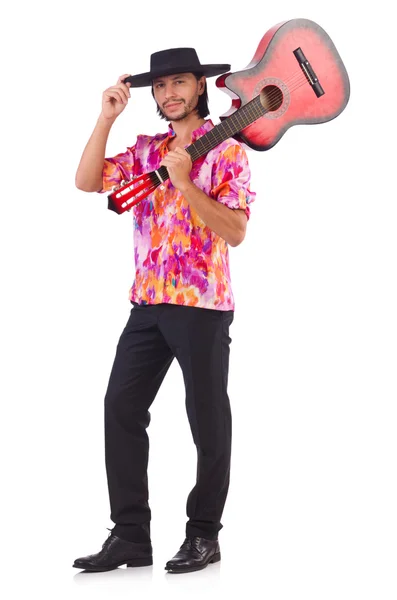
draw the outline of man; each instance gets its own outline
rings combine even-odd
[[[73,566],[91,571],[110,570],[124,564],[132,567],[152,564],[147,474],[149,409],[174,358],[182,369],[186,391],[186,409],[197,453],[197,481],[187,500],[186,538],[178,552],[164,567],[171,573],[194,571],[220,560],[218,534],[229,485],[231,445],[231,413],[227,391],[229,356],[229,330],[234,314],[234,301],[230,278],[228,245],[237,246],[243,241],[254,195],[249,189],[250,172],[245,151],[235,139],[226,140],[193,164],[185,148],[213,128],[213,123],[205,118],[208,114],[206,77],[218,75],[229,70],[231,65],[220,64],[202,65],[193,48],[177,48],[151,54],[151,71],[137,75],[125,75],[103,93],[102,110],[93,133],[84,151],[76,175],[76,187],[87,192],[105,192],[128,178],[166,166],[170,179],[133,208],[136,274],[128,296],[133,307],[118,344],[105,398],[105,456],[112,520],[115,525],[100,552],[76,560]],[[112,125],[129,101],[131,87],[151,86],[159,115],[170,123],[168,132],[151,137],[139,135],[134,146],[112,158],[105,158],[106,142]],[[174,467],[178,468],[178,457],[173,457]]]

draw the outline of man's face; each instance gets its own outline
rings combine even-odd
[[[204,92],[205,78],[203,77],[197,80],[194,74],[190,73],[180,73],[182,74],[170,75],[157,78],[153,81],[153,90],[155,99],[159,107],[169,121],[179,121],[187,117],[197,106],[199,95]]]

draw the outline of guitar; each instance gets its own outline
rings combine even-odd
[[[347,105],[350,93],[349,77],[343,63],[331,39],[319,25],[307,19],[294,19],[277,24],[263,36],[253,58],[246,68],[236,73],[227,73],[217,77],[216,86],[230,95],[233,104],[228,112],[221,116],[219,124],[186,148],[193,162],[227,139],[233,137],[256,151],[266,151],[273,147],[292,125],[323,123],[336,118]],[[170,177],[165,166],[156,170],[121,182],[108,197],[108,208],[119,214],[129,210]]]

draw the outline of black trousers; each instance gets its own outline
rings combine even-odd
[[[222,526],[221,520],[229,485],[232,431],[231,410],[227,391],[230,347],[229,327],[233,321],[234,311],[222,311],[169,304],[141,305],[134,304],[130,316],[119,340],[105,398],[105,455],[111,513],[111,519],[115,524],[112,533],[131,541],[149,541],[151,513],[148,501],[148,477],[149,439],[146,431],[150,422],[150,407],[172,362],[176,358],[182,370],[186,393],[186,408],[194,443],[197,450],[197,468],[196,483],[187,498],[187,511],[186,535],[216,539]]]

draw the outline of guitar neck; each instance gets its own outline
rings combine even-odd
[[[262,105],[260,100],[260,96],[258,96],[240,108],[231,115],[195,141],[195,142],[185,149],[190,155],[193,162],[202,156],[206,154],[211,150],[224,141],[239,132],[265,114],[266,110]],[[167,180],[169,176],[167,169],[163,165],[157,172],[163,181]]]

